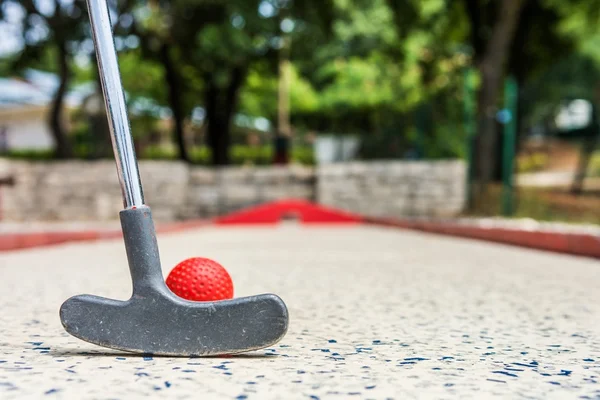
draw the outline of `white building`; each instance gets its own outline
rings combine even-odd
[[[8,78],[0,78],[0,150],[51,150],[54,146],[54,139],[48,125],[49,112],[53,94],[59,84],[57,76],[53,74],[32,70],[27,70],[24,79]],[[67,112],[80,106],[85,97],[93,93],[94,87],[90,83],[78,86],[67,95],[65,101],[65,107]]]

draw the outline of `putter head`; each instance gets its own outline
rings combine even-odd
[[[205,303],[188,301],[175,296],[166,286],[163,291],[155,291],[142,296],[134,296],[127,301],[119,301],[95,296],[83,295],[72,297],[63,304],[60,310],[61,321],[67,332],[82,340],[105,347],[124,351],[148,354],[174,356],[201,356],[234,354],[264,348],[277,342],[287,333],[288,317],[286,306],[280,298],[274,295],[263,295]]]
[[[286,334],[288,326],[288,313],[285,303],[276,295],[268,294],[211,302],[196,302],[185,300],[175,295],[166,285],[162,274],[154,225],[149,207],[145,206],[121,211],[120,217],[133,285],[133,295],[128,301],[121,301],[90,295],[73,296],[62,304],[59,315],[63,326],[68,333],[82,340],[108,348],[146,354],[177,356],[201,356],[233,354],[261,349],[277,342]]]

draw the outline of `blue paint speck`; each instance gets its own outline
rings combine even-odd
[[[124,357],[116,357],[117,360],[126,360],[126,358]]]
[[[172,384],[168,381],[165,381],[164,384],[166,388],[170,388]]]
[[[517,363],[513,363],[514,365],[519,366],[532,368],[536,366],[537,366],[537,364],[533,364]]]
[[[366,386],[365,389],[368,390],[374,389],[376,386],[377,385],[372,385],[370,386]]]
[[[411,358],[407,358],[403,359],[406,361],[423,361],[428,360],[427,358],[415,357]]]
[[[310,399],[313,400],[320,400],[320,399],[319,397],[314,395],[310,395]]]
[[[182,370],[181,372],[188,373],[192,373],[196,372],[195,370],[187,369],[186,370]]]
[[[572,372],[573,371],[567,370],[561,370],[561,371],[558,375],[566,376],[570,376]]]
[[[498,374],[502,374],[508,376],[514,377],[518,377],[518,375],[505,371],[492,371],[492,373]]]
[[[548,383],[551,383],[549,384],[556,385],[560,385],[560,383],[558,382],[552,381]]]
[[[144,356],[143,359],[145,361],[149,361],[153,360],[153,357],[149,356]]]
[[[337,341],[333,339],[331,339],[327,341],[329,342],[327,343],[337,343]]]
[[[446,387],[451,387],[455,385],[452,383],[447,383],[443,385]]]
[[[44,393],[45,395],[49,395],[55,393],[59,391],[59,389],[51,389],[49,390]]]
[[[593,362],[594,360],[595,359],[587,358],[582,360],[585,362]]]
[[[236,400],[243,400],[248,398],[248,396],[244,394],[240,394],[242,395],[238,395],[236,398]]]

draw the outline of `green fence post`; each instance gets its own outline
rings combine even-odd
[[[502,167],[503,187],[502,210],[504,216],[512,216],[514,211],[513,208],[513,185],[514,165],[516,142],[517,118],[517,113],[518,89],[516,80],[512,76],[505,79],[505,94],[504,92],[505,111],[508,115],[508,119],[504,122],[503,135],[503,154]]]
[[[464,112],[464,127],[466,135],[466,150],[467,172],[467,180],[466,184],[467,196],[467,206],[470,210],[473,205],[473,189],[472,189],[475,171],[474,161],[476,132],[475,119],[475,93],[474,72],[472,68],[466,68],[464,74],[463,100]]]

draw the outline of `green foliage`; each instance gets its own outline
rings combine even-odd
[[[54,157],[54,152],[51,150],[12,150],[0,156],[10,159],[22,160],[35,161],[43,161],[52,160]]]
[[[548,160],[548,157],[545,153],[537,152],[532,154],[518,158],[517,161],[517,171],[520,173],[529,173],[538,171],[544,168],[547,164]]]
[[[207,87],[216,86],[218,111],[232,110],[251,117],[264,117],[276,126],[278,101],[278,62],[283,38],[290,41],[291,76],[290,95],[291,118],[295,129],[321,133],[360,134],[363,144],[361,153],[364,158],[428,157],[433,158],[464,157],[466,146],[462,98],[464,69],[474,64],[473,22],[464,1],[434,0],[236,0],[226,1],[198,0],[168,0],[150,3],[130,1],[111,3],[111,7],[118,7],[115,30],[121,39],[133,34],[141,44],[120,50],[119,64],[131,111],[131,123],[136,140],[145,143],[158,131],[158,113],[171,105],[163,49],[167,48],[181,80],[180,97],[187,125],[194,107],[207,107]],[[596,25],[600,9],[598,0],[542,0],[528,3],[518,34],[525,39],[511,50],[510,70],[523,73],[521,122],[525,128],[547,122],[558,104],[565,96],[594,97],[600,76],[600,37]],[[62,24],[49,26],[48,35],[27,43],[24,51],[0,62],[0,73],[21,72],[27,67],[57,72],[55,39],[68,37],[71,60],[89,38],[85,3],[81,0],[72,2],[79,12],[65,9]],[[268,164],[272,158],[270,146],[257,148],[235,145],[229,150],[234,164]],[[91,153],[94,141],[82,120],[76,120],[71,135],[77,156],[85,157]],[[76,83],[96,80],[95,60],[86,65],[70,62]],[[483,16],[481,35],[487,37],[493,20],[494,1],[476,1]],[[232,69],[243,70],[243,83],[237,96],[226,94],[232,79]],[[209,163],[211,152],[205,148],[191,148],[192,160],[202,164]],[[148,147],[142,156],[153,158],[174,158],[173,151]],[[293,158],[300,162],[312,164],[312,149],[293,148]],[[233,143],[243,143],[243,130],[232,126]],[[23,1],[20,6],[28,8],[28,15],[36,14],[31,1]],[[128,18],[134,19],[130,25],[120,23]],[[15,0],[0,0],[4,3],[18,4]],[[44,16],[45,24],[57,22]],[[34,29],[26,23],[25,32]]]
[[[119,65],[125,91],[128,93],[130,101],[141,97],[142,98],[152,99],[158,105],[167,105],[166,96],[166,88],[164,84],[163,69],[156,61],[143,59],[140,50],[136,49],[131,51],[123,52],[119,55]]]
[[[270,146],[255,146],[233,145],[230,150],[231,159],[233,165],[271,165],[273,160],[273,148]],[[176,158],[176,154],[174,150],[158,146],[147,146],[139,158],[144,159],[167,160],[172,160]],[[307,165],[313,165],[315,161],[312,147],[297,146],[292,148],[291,155],[292,162]],[[194,148],[190,152],[191,158],[195,164],[204,165],[209,165],[211,160],[211,152],[210,148],[203,146]]]
[[[541,221],[558,221],[571,223],[600,224],[600,215],[597,210],[600,205],[600,199],[594,196],[576,196],[563,190],[539,188],[518,187],[515,192],[515,212],[512,218],[526,218]],[[470,212],[469,215],[477,217],[495,215],[499,215],[501,209],[502,189],[501,185],[493,185],[476,209]]]
[[[595,177],[600,177],[600,151],[596,151],[592,156],[590,160],[589,169],[589,175]]]

